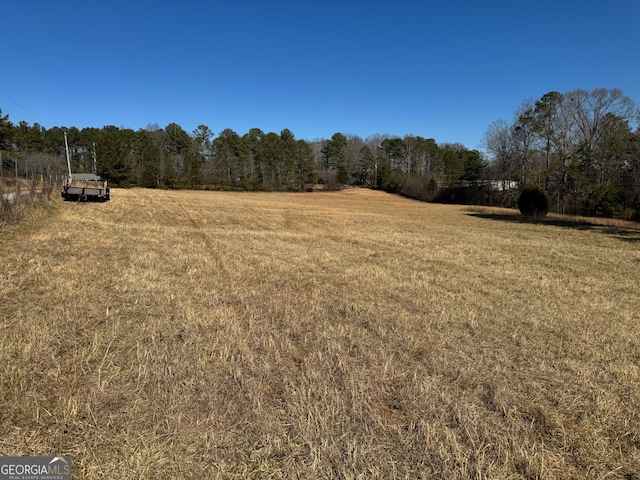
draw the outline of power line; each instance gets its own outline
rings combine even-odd
[[[3,95],[14,104],[18,107],[25,112],[37,122],[42,125],[43,122],[39,119],[32,113],[10,97],[9,95],[4,92],[5,91],[0,90],[0,93]],[[19,116],[14,115],[9,112],[6,112],[11,116],[15,117],[16,119],[20,120]]]

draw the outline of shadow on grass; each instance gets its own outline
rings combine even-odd
[[[600,225],[579,220],[567,220],[552,218],[539,218],[527,217],[516,214],[485,213],[473,212],[467,212],[468,215],[490,220],[514,223],[525,224],[544,225],[578,230],[599,232],[627,242],[640,242],[640,229],[627,228],[621,227]]]

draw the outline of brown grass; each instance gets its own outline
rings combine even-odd
[[[512,221],[506,216],[467,212],[461,207],[425,204],[365,189],[307,194],[187,192],[114,189],[111,202],[100,204],[58,203],[52,220],[0,232],[0,455],[72,455],[74,478],[412,478],[483,479],[640,478],[640,234],[633,229]]]
[[[0,228],[5,227],[23,222],[36,222],[40,219],[48,215],[49,211],[52,207],[51,200],[58,197],[59,193],[59,182],[52,181],[43,181],[23,179],[7,178],[0,178]]]

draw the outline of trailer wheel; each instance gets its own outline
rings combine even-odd
[[[87,201],[87,196],[88,195],[85,194],[81,195],[80,200],[80,201],[85,202]]]

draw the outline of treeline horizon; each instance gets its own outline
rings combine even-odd
[[[418,172],[429,176],[428,188],[430,201],[440,187],[479,179],[486,162],[478,150],[469,150],[460,144],[437,144],[434,139],[408,135],[403,138],[378,134],[363,139],[355,135],[336,133],[331,138],[309,141],[296,139],[292,130],[284,129],[279,134],[254,128],[242,135],[230,129],[224,129],[217,136],[206,125],[200,125],[190,134],[177,124],[171,123],[163,128],[154,123],[138,130],[113,126],[99,128],[55,127],[47,129],[37,123],[30,125],[23,121],[14,126],[0,111],[0,149],[3,153],[4,172],[18,172],[23,176],[45,175],[66,176],[65,132],[69,147],[71,167],[74,173],[94,172],[107,179],[115,186],[130,187],[235,190],[303,191],[320,182],[330,189],[337,189],[344,185],[365,186],[401,192],[405,176]],[[420,190],[416,188],[413,196],[420,197]]]
[[[241,135],[228,128],[216,134],[208,127],[200,124],[191,134],[174,122],[162,128],[155,123],[138,130],[107,125],[101,128],[53,127],[49,129],[22,121],[15,125],[0,111],[0,148],[3,175],[59,177],[67,173],[64,136],[67,132],[72,172],[77,173],[94,172],[120,187],[263,191],[307,191],[320,182],[327,189],[338,189],[346,185],[376,188],[425,201],[516,207],[519,186],[534,184],[544,189],[550,197],[552,210],[571,214],[640,220],[640,136],[637,104],[618,90],[597,89],[592,91],[576,90],[563,94],[551,91],[537,100],[525,100],[517,110],[512,124],[500,119],[489,125],[484,139],[486,153],[468,149],[463,144],[437,143],[435,139],[411,135],[401,137],[377,134],[366,138],[337,132],[331,138],[311,141],[298,140],[289,128],[277,133],[254,128]]]
[[[618,89],[597,88],[591,91],[577,89],[564,93],[550,91],[538,99],[525,99],[515,112],[513,121],[497,120],[490,124],[485,134],[484,143],[494,171],[494,177],[514,181],[520,185],[533,184],[545,190],[555,211],[577,215],[609,217],[640,221],[640,110],[637,103]]]

